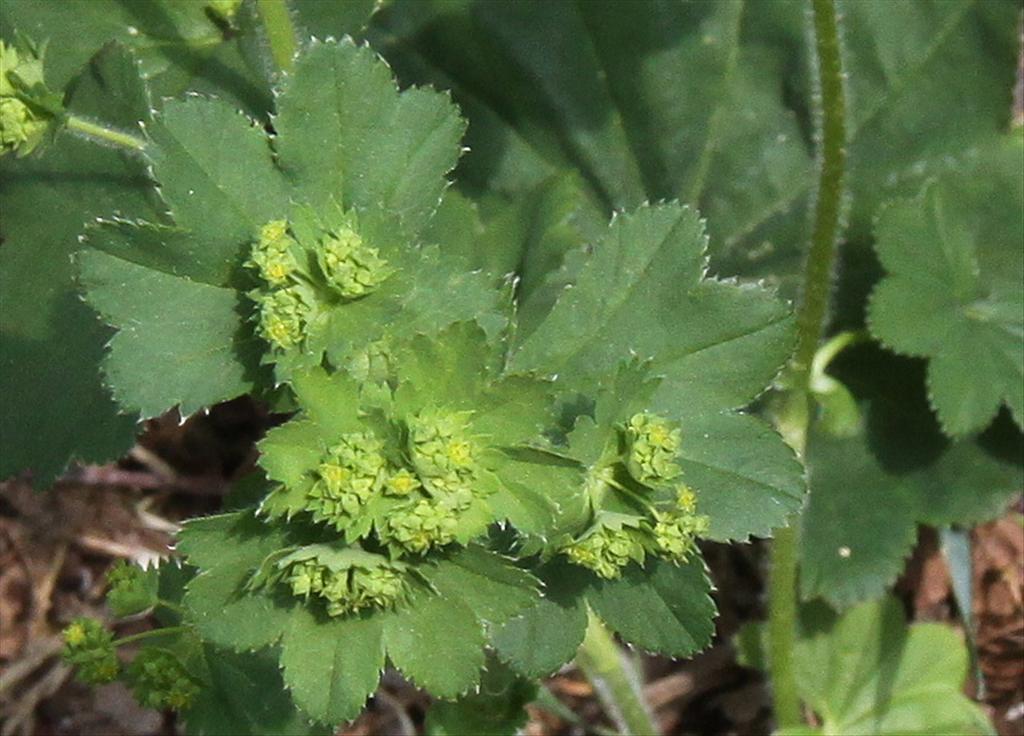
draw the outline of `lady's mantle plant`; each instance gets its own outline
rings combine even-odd
[[[41,50],[10,27],[49,27],[46,4],[10,0],[0,12],[6,42],[0,49],[0,142],[5,160],[5,255],[11,282],[35,270],[60,283],[66,243],[99,213],[77,262],[86,298],[116,329],[104,370],[116,397],[131,414],[155,415],[177,404],[186,413],[248,391],[295,415],[261,443],[261,497],[240,511],[189,523],[178,547],[192,564],[155,573],[122,566],[111,574],[110,608],[117,617],[153,610],[161,623],[134,657],[96,621],[75,621],[66,631],[67,656],[87,681],[123,679],[148,706],[183,709],[190,732],[303,732],[353,717],[388,663],[442,698],[549,672],[568,660],[601,620],[635,646],[683,656],[708,642],[714,610],[696,540],[767,534],[801,505],[802,471],[771,429],[741,411],[770,383],[793,345],[789,312],[760,288],[708,279],[703,222],[674,203],[633,208],[645,199],[680,196],[714,215],[717,272],[757,274],[786,285],[807,241],[805,209],[814,211],[801,334],[779,424],[806,455],[814,496],[802,519],[800,588],[839,606],[878,592],[894,577],[921,521],[939,525],[991,516],[1019,482],[1019,466],[996,460],[973,437],[1006,404],[1020,426],[1021,327],[1019,238],[1021,138],[1004,135],[1018,53],[1015,3],[810,2],[812,74],[803,76],[801,3],[505,5],[481,17],[475,4],[389,3],[369,30],[407,81],[433,79],[456,91],[471,116],[474,153],[460,164],[463,195],[445,192],[465,126],[445,96],[417,88],[398,92],[384,63],[349,42],[302,44],[290,22],[335,22],[279,0],[147,3],[132,30],[147,72],[117,43],[103,48],[61,100],[45,87]],[[870,332],[892,350],[928,358],[928,393],[941,429],[921,396],[924,431],[908,420],[921,379],[909,361],[867,371],[875,378],[912,377],[875,390],[849,365],[882,352],[857,348],[830,365],[848,334],[817,350],[825,321],[856,324],[870,285],[855,268],[873,239],[885,270],[867,310]],[[773,573],[772,684],[781,724],[800,724],[800,696],[828,724],[831,705],[794,677],[795,539],[780,536]],[[17,338],[15,373],[55,363],[24,323],[60,322],[65,336],[84,323],[36,307],[42,279],[27,279],[30,308],[7,317]],[[795,397],[823,376],[847,404],[842,438]],[[167,66],[169,42],[217,98],[152,102],[193,85]],[[831,251],[841,237],[846,190],[853,201],[836,310],[828,309]],[[219,79],[213,67],[242,68],[262,37],[280,68],[271,93],[264,67]],[[95,0],[75,20],[87,37],[89,14],[102,15],[105,41],[123,2]],[[573,217],[594,204],[620,210],[607,230],[576,227]],[[46,433],[52,456],[108,457],[117,447],[62,444]],[[440,708],[439,725],[461,708],[488,708],[486,692]],[[1004,415],[986,431],[985,444],[1015,429]],[[39,202],[55,203],[53,221],[37,227]],[[90,369],[78,335],[65,351]],[[166,14],[176,37],[157,40]],[[63,50],[45,72],[71,66]],[[64,130],[119,150],[86,146]]]
[[[650,650],[686,656],[709,643],[714,610],[696,539],[741,539],[768,532],[801,504],[801,468],[776,433],[741,411],[772,380],[790,349],[792,326],[787,309],[766,290],[705,278],[707,238],[695,211],[671,202],[616,216],[556,300],[543,309],[494,275],[469,269],[457,252],[423,238],[457,156],[463,126],[446,96],[426,90],[397,91],[386,66],[367,49],[345,41],[311,44],[281,81],[270,136],[221,102],[203,97],[169,102],[145,120],[145,154],[167,213],[157,223],[111,218],[91,228],[79,262],[86,298],[115,328],[105,373],[123,407],[152,415],[178,404],[185,413],[238,394],[281,387],[296,416],[270,432],[259,448],[269,490],[258,507],[189,522],[177,547],[195,571],[183,599],[182,636],[243,653],[269,648],[297,705],[316,721],[337,724],[357,715],[388,662],[439,698],[457,697],[477,685],[488,647],[522,675],[551,671],[574,656],[591,610],[627,641]],[[153,653],[131,670],[169,705],[184,701],[185,684],[164,654]],[[530,331],[517,330],[519,312],[531,313]]]

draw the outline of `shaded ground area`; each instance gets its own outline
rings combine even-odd
[[[118,557],[144,561],[168,555],[173,533],[182,519],[215,511],[232,479],[250,467],[256,457],[252,442],[274,421],[247,400],[238,400],[182,424],[172,415],[151,423],[131,455],[115,465],[76,469],[50,493],[36,493],[25,478],[0,484],[0,735],[100,735],[153,736],[176,733],[173,715],[140,709],[124,687],[115,683],[95,690],[76,684],[59,658],[61,628],[77,615],[109,616],[103,607],[103,573]],[[667,734],[768,734],[771,728],[768,690],[760,673],[738,666],[730,639],[742,623],[763,617],[764,543],[746,545],[705,545],[704,551],[714,579],[721,613],[715,646],[687,662],[644,656],[645,692]],[[1024,529],[1020,502],[1001,519],[977,529],[972,535],[974,615],[978,663],[984,685],[981,694],[1003,736],[1024,732]],[[561,736],[606,733],[610,727],[588,684],[570,667],[545,683],[551,697],[532,707],[526,733],[532,736]],[[922,530],[920,541],[897,590],[914,620],[938,620],[962,627],[948,567],[934,531]],[[342,732],[351,736],[414,735],[420,731],[429,699],[390,672],[364,715]],[[149,626],[144,620],[121,623],[119,632],[126,634]]]

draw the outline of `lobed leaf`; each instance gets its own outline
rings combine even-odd
[[[873,333],[895,351],[929,358],[928,380],[930,400],[946,433],[955,436],[976,432],[989,424],[1001,404],[1006,402],[1019,426],[1024,427],[1024,268],[1024,186],[1019,173],[1024,164],[1024,136],[1014,135],[983,151],[970,169],[943,176],[927,185],[915,199],[894,201],[878,216],[876,249],[888,274],[877,286],[871,298],[869,321]]]

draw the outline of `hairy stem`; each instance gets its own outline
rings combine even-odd
[[[191,630],[191,626],[181,625],[153,629],[120,638],[113,641],[113,646],[118,647],[138,641],[161,636],[174,635],[187,632]]]
[[[97,124],[69,113],[65,118],[65,124],[68,129],[96,141],[109,144],[135,152],[143,152],[146,147],[146,141],[139,137]]]
[[[273,61],[276,67],[284,73],[292,70],[298,46],[297,36],[286,0],[256,0],[256,5],[265,30]]]
[[[810,247],[803,274],[801,302],[797,314],[797,348],[790,367],[788,382],[792,392],[781,417],[780,428],[787,440],[802,457],[805,449],[810,411],[809,387],[813,359],[826,326],[837,245],[842,225],[846,149],[845,90],[836,0],[810,0],[815,67],[819,93],[816,97],[819,142],[817,199],[813,215]],[[793,526],[776,531],[771,558],[772,569],[769,599],[769,658],[776,718],[781,729],[802,724],[800,701],[795,674],[794,651],[796,635],[798,533]]]
[[[621,733],[631,736],[648,736],[661,734],[654,722],[653,715],[643,699],[640,679],[633,665],[619,647],[608,630],[591,611],[586,636],[576,655],[576,663],[589,680],[605,710]]]
[[[819,163],[817,197],[813,218],[810,249],[804,269],[802,299],[797,315],[798,344],[793,363],[794,371],[805,379],[796,386],[804,389],[812,360],[825,327],[830,298],[836,250],[843,212],[846,132],[845,87],[843,75],[836,5],[836,0],[811,0],[819,92],[814,98],[821,104],[816,116],[819,122]]]

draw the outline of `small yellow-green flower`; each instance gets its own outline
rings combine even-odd
[[[662,417],[644,412],[634,415],[628,422],[626,428],[626,436],[629,449],[627,464],[630,472],[637,481],[647,484],[661,484],[672,480],[680,475],[681,471],[675,461],[681,445],[681,430]]]
[[[453,491],[466,488],[476,476],[478,449],[474,440],[468,433],[468,414],[437,411],[425,411],[408,420],[410,453],[415,467],[426,484],[441,491]]]
[[[454,541],[458,522],[458,509],[446,504],[432,502],[424,499],[418,502],[410,508],[395,512],[388,521],[387,537],[395,542],[409,552],[415,554],[421,554],[433,547],[443,546]]]
[[[298,268],[295,252],[298,246],[294,239],[287,233],[287,223],[284,219],[267,222],[261,229],[260,237],[254,246],[247,265],[257,269],[261,278],[270,286],[279,287],[288,283],[290,277]]]
[[[391,495],[400,496],[406,496],[422,487],[422,485],[416,475],[412,473],[405,467],[391,474],[386,483],[385,488],[385,492]]]
[[[294,285],[258,295],[259,313],[258,333],[276,348],[287,349],[297,346],[303,339],[310,309],[300,289]]]
[[[378,287],[391,273],[386,261],[381,258],[377,249],[365,243],[360,235],[350,227],[342,226],[337,230],[322,237],[317,253],[317,259],[326,281],[338,294],[347,299],[355,299],[366,295]]]
[[[13,150],[20,156],[31,152],[42,140],[53,119],[52,115],[28,104],[19,96],[19,92],[43,84],[43,60],[30,49],[19,50],[0,41],[0,154]]]
[[[339,525],[356,514],[372,495],[383,487],[386,479],[386,461],[382,453],[383,443],[369,433],[350,433],[343,436],[321,461],[317,471],[318,480],[310,491],[307,506],[317,519],[328,521]]]
[[[644,550],[638,530],[625,527],[617,528],[599,523],[582,537],[564,546],[562,550],[574,564],[589,568],[602,578],[611,579],[620,577],[624,567],[633,561],[642,561],[644,557]]]

